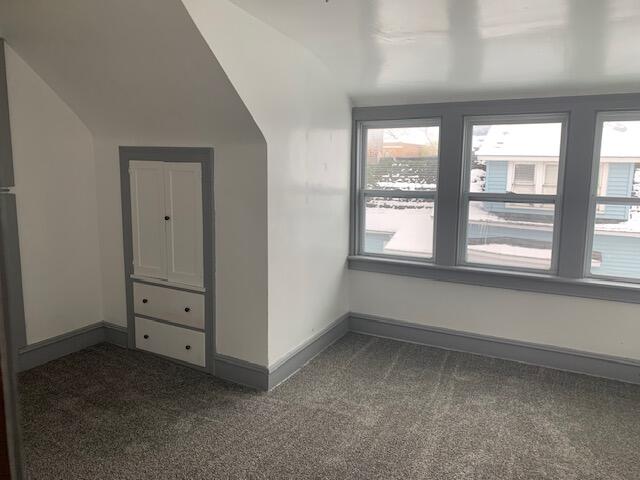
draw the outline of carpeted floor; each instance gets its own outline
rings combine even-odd
[[[359,335],[349,334],[322,354],[292,379],[268,394],[237,387],[146,354],[103,344],[20,374],[25,449],[29,471],[33,479],[489,479],[577,479],[640,479],[640,387],[525,365]]]

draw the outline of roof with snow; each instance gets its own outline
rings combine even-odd
[[[516,124],[492,125],[485,136],[474,136],[473,145],[478,156],[505,156],[558,157],[560,149],[560,139],[561,123],[544,123],[542,124]],[[640,158],[640,121],[625,121],[621,122],[605,122],[602,140],[602,157],[631,157]]]

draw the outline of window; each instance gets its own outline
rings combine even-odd
[[[417,120],[408,122],[370,122],[361,124],[360,134],[361,138],[358,166],[360,172],[358,193],[360,230],[358,252],[367,255],[412,258],[424,261],[432,259],[434,254],[434,224],[439,161],[439,123],[435,120]]]
[[[513,170],[512,192],[522,194],[531,194],[535,193],[535,175],[536,165],[532,163],[514,163]]]
[[[595,161],[593,178],[597,178],[597,183],[591,187],[594,194],[591,211],[592,226],[590,230],[590,256],[587,267],[592,276],[608,277],[625,280],[640,281],[640,112],[626,113],[601,113],[598,118],[595,145]]]
[[[369,107],[356,107],[351,111],[355,122],[351,237],[348,265],[350,269],[425,278],[451,282],[627,302],[640,304],[640,93],[633,94]]]
[[[564,115],[519,116],[469,117],[465,122],[464,175],[459,256],[458,263],[521,270],[554,271],[556,266],[556,227],[559,215],[559,173],[563,162],[566,120]]]

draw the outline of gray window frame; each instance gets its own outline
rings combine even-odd
[[[640,278],[621,277],[608,275],[600,275],[591,273],[591,262],[593,251],[593,243],[595,234],[596,209],[598,204],[606,204],[629,205],[640,206],[640,197],[625,197],[599,196],[597,193],[599,177],[602,137],[604,123],[608,121],[640,121],[640,108],[639,110],[621,111],[602,111],[597,114],[593,156],[593,166],[591,184],[591,195],[589,203],[589,221],[587,233],[586,244],[587,245],[584,265],[585,277],[590,278],[616,281],[634,284],[640,284]]]
[[[372,129],[414,127],[439,127],[439,138],[438,149],[440,150],[440,142],[441,129],[439,117],[417,119],[370,121],[359,122],[357,131],[356,176],[355,186],[357,207],[355,212],[357,225],[356,246],[356,252],[360,255],[364,255],[372,257],[391,259],[402,259],[433,264],[436,254],[436,244],[435,240],[437,224],[437,201],[438,188],[434,191],[384,190],[376,190],[365,188],[366,180],[366,160],[364,156],[367,149],[367,130]],[[434,224],[432,257],[418,257],[371,253],[364,250],[365,227],[365,218],[366,214],[365,201],[366,197],[405,198],[416,198],[428,200],[434,202]],[[438,178],[439,174],[440,152],[438,150]]]
[[[347,264],[350,269],[473,285],[627,302],[640,304],[640,284],[626,280],[589,277],[585,259],[592,254],[588,242],[593,191],[594,149],[598,113],[603,112],[624,112],[640,110],[640,93],[626,94],[599,95],[405,105],[372,107],[354,107],[352,111],[352,179],[350,253]],[[554,272],[510,270],[459,264],[459,241],[462,195],[464,122],[466,117],[514,115],[532,116],[547,114],[564,114],[568,116],[563,179],[558,179],[562,195],[556,213],[560,215],[560,224],[553,230],[557,235],[557,267]],[[435,222],[434,262],[430,263],[397,257],[383,258],[358,253],[358,177],[359,131],[361,122],[427,119],[440,118],[439,168]]]
[[[562,213],[562,205],[567,132],[568,128],[568,116],[565,112],[556,114],[538,114],[530,115],[524,114],[480,116],[468,116],[464,118],[463,160],[460,207],[459,216],[457,255],[457,265],[520,272],[545,273],[557,274],[558,268],[558,254]],[[513,124],[522,124],[525,123],[561,123],[561,137],[558,169],[557,190],[555,195],[543,194],[530,194],[469,192],[470,168],[472,141],[472,128],[476,125]],[[552,244],[552,255],[549,269],[540,269],[510,266],[503,266],[470,262],[466,260],[467,246],[467,232],[469,205],[471,201],[475,201],[527,203],[540,203],[554,205],[554,214]]]

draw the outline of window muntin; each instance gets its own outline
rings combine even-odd
[[[619,112],[617,113],[601,113],[598,118],[594,151],[594,184],[591,189],[594,193],[591,208],[591,222],[587,266],[587,270],[591,276],[603,277],[630,281],[640,281],[640,191],[640,112]]]
[[[463,184],[458,262],[462,264],[487,266],[513,270],[554,271],[556,267],[557,237],[559,210],[560,174],[564,160],[564,146],[566,134],[566,116],[560,114],[527,116],[523,115],[488,117],[468,117],[465,122],[464,179]]]
[[[393,122],[365,122],[360,125],[361,144],[359,151],[359,189],[358,194],[359,218],[358,253],[376,256],[410,258],[422,261],[431,261],[434,256],[435,212],[439,162],[439,142],[440,130],[439,121],[431,119]]]

